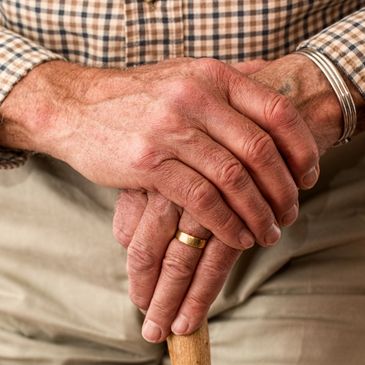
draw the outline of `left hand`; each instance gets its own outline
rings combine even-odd
[[[180,215],[182,215],[178,228],[201,238],[209,238],[209,232],[195,223],[188,214],[157,194],[149,194],[148,199],[143,194],[136,192],[122,192],[116,207],[114,226],[115,237],[128,249],[128,272],[130,280],[130,295],[132,300],[139,308],[147,311],[143,334],[146,339],[153,342],[162,342],[172,330],[178,334],[189,334],[199,327],[211,304],[218,294],[229,272],[240,252],[225,245],[214,237],[209,242],[204,251],[191,248],[182,244],[174,238]],[[317,67],[304,57],[299,55],[290,55],[269,64],[252,77],[266,84],[288,96],[298,108],[313,133],[319,149],[322,154],[335,143],[340,135],[342,114],[337,99],[327,81]],[[235,65],[241,71],[247,70],[247,63]],[[288,223],[292,223],[297,217],[295,213]]]
[[[145,339],[151,342],[162,342],[170,334],[173,321],[172,331],[177,334],[191,333],[199,327],[209,308],[221,289],[231,268],[242,251],[228,246],[213,236],[209,239],[210,233],[196,222],[189,214],[157,193],[150,193],[146,195],[138,191],[121,191],[117,201],[113,224],[114,234],[118,240],[128,251],[127,269],[129,278],[129,294],[132,301],[143,311],[147,311],[142,333]],[[204,249],[193,248],[180,242],[174,237],[177,225],[182,230],[209,241]],[[180,324],[174,319],[179,310]]]

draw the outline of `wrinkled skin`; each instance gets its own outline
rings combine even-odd
[[[128,249],[128,271],[130,279],[130,296],[138,307],[147,311],[143,334],[148,341],[157,342],[164,340],[171,330],[177,334],[188,334],[197,329],[223,285],[228,274],[241,251],[227,246],[213,235],[204,251],[185,246],[173,238],[177,228],[201,238],[210,238],[210,232],[198,224],[188,213],[159,195],[150,193],[146,195],[135,191],[122,191],[117,202],[114,223],[114,233],[121,244]],[[341,132],[341,112],[337,100],[324,77],[314,66],[297,56],[291,56],[290,61],[284,58],[275,62],[254,61],[235,65],[237,69],[264,83],[284,94],[291,99],[311,130],[321,154],[334,144]],[[291,225],[298,215],[298,204],[280,221],[281,225]],[[305,80],[296,75],[304,61],[307,72]],[[319,166],[315,167],[315,175],[319,175]],[[360,101],[359,96],[352,90],[356,100]],[[293,138],[288,130],[287,138]]]

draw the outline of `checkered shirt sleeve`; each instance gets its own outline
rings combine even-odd
[[[39,45],[3,27],[0,27],[0,105],[14,85],[32,69],[36,66],[46,61],[57,59],[63,59],[63,57],[46,49]]]
[[[213,57],[229,63],[240,62],[255,58],[276,59],[294,51],[299,43],[301,47],[312,47],[325,54],[347,75],[365,97],[365,0],[221,0],[208,1],[200,0],[58,0],[0,0],[0,104],[19,80],[40,63],[56,59],[62,59],[93,67],[109,67],[124,68],[155,63],[167,58],[184,57]],[[0,148],[0,166],[13,167],[25,158]]]
[[[325,55],[352,81],[365,99],[365,7],[346,17],[340,21],[328,27],[316,35],[300,44],[298,48],[309,47],[315,49]]]

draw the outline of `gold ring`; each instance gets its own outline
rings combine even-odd
[[[198,238],[198,237],[193,236],[179,230],[178,230],[176,234],[176,239],[185,244],[192,247],[201,249],[204,248],[207,242],[207,240]]]

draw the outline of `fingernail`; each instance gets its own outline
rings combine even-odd
[[[308,188],[308,189],[313,187],[316,183],[318,179],[318,174],[315,167],[314,167],[303,177],[302,182],[304,186],[304,187]]]
[[[172,325],[171,329],[174,334],[178,335],[182,335],[186,333],[189,327],[189,324],[187,320],[184,315],[179,315],[175,320]]]
[[[146,320],[144,323],[142,330],[142,335],[146,341],[151,342],[158,342],[161,337],[162,333],[161,329],[157,324],[150,320]]]
[[[254,238],[250,232],[246,229],[242,229],[239,235],[239,240],[241,244],[241,246],[245,249],[251,248],[254,244],[255,242]]]
[[[143,309],[139,308],[139,311],[144,315],[146,315],[147,311]]]
[[[281,231],[279,227],[274,223],[269,229],[266,233],[264,239],[265,243],[269,246],[271,246],[273,245],[280,239],[281,235]]]
[[[283,216],[281,220],[283,226],[288,226],[294,223],[298,216],[298,209],[297,205],[294,205],[293,207],[286,212]]]

